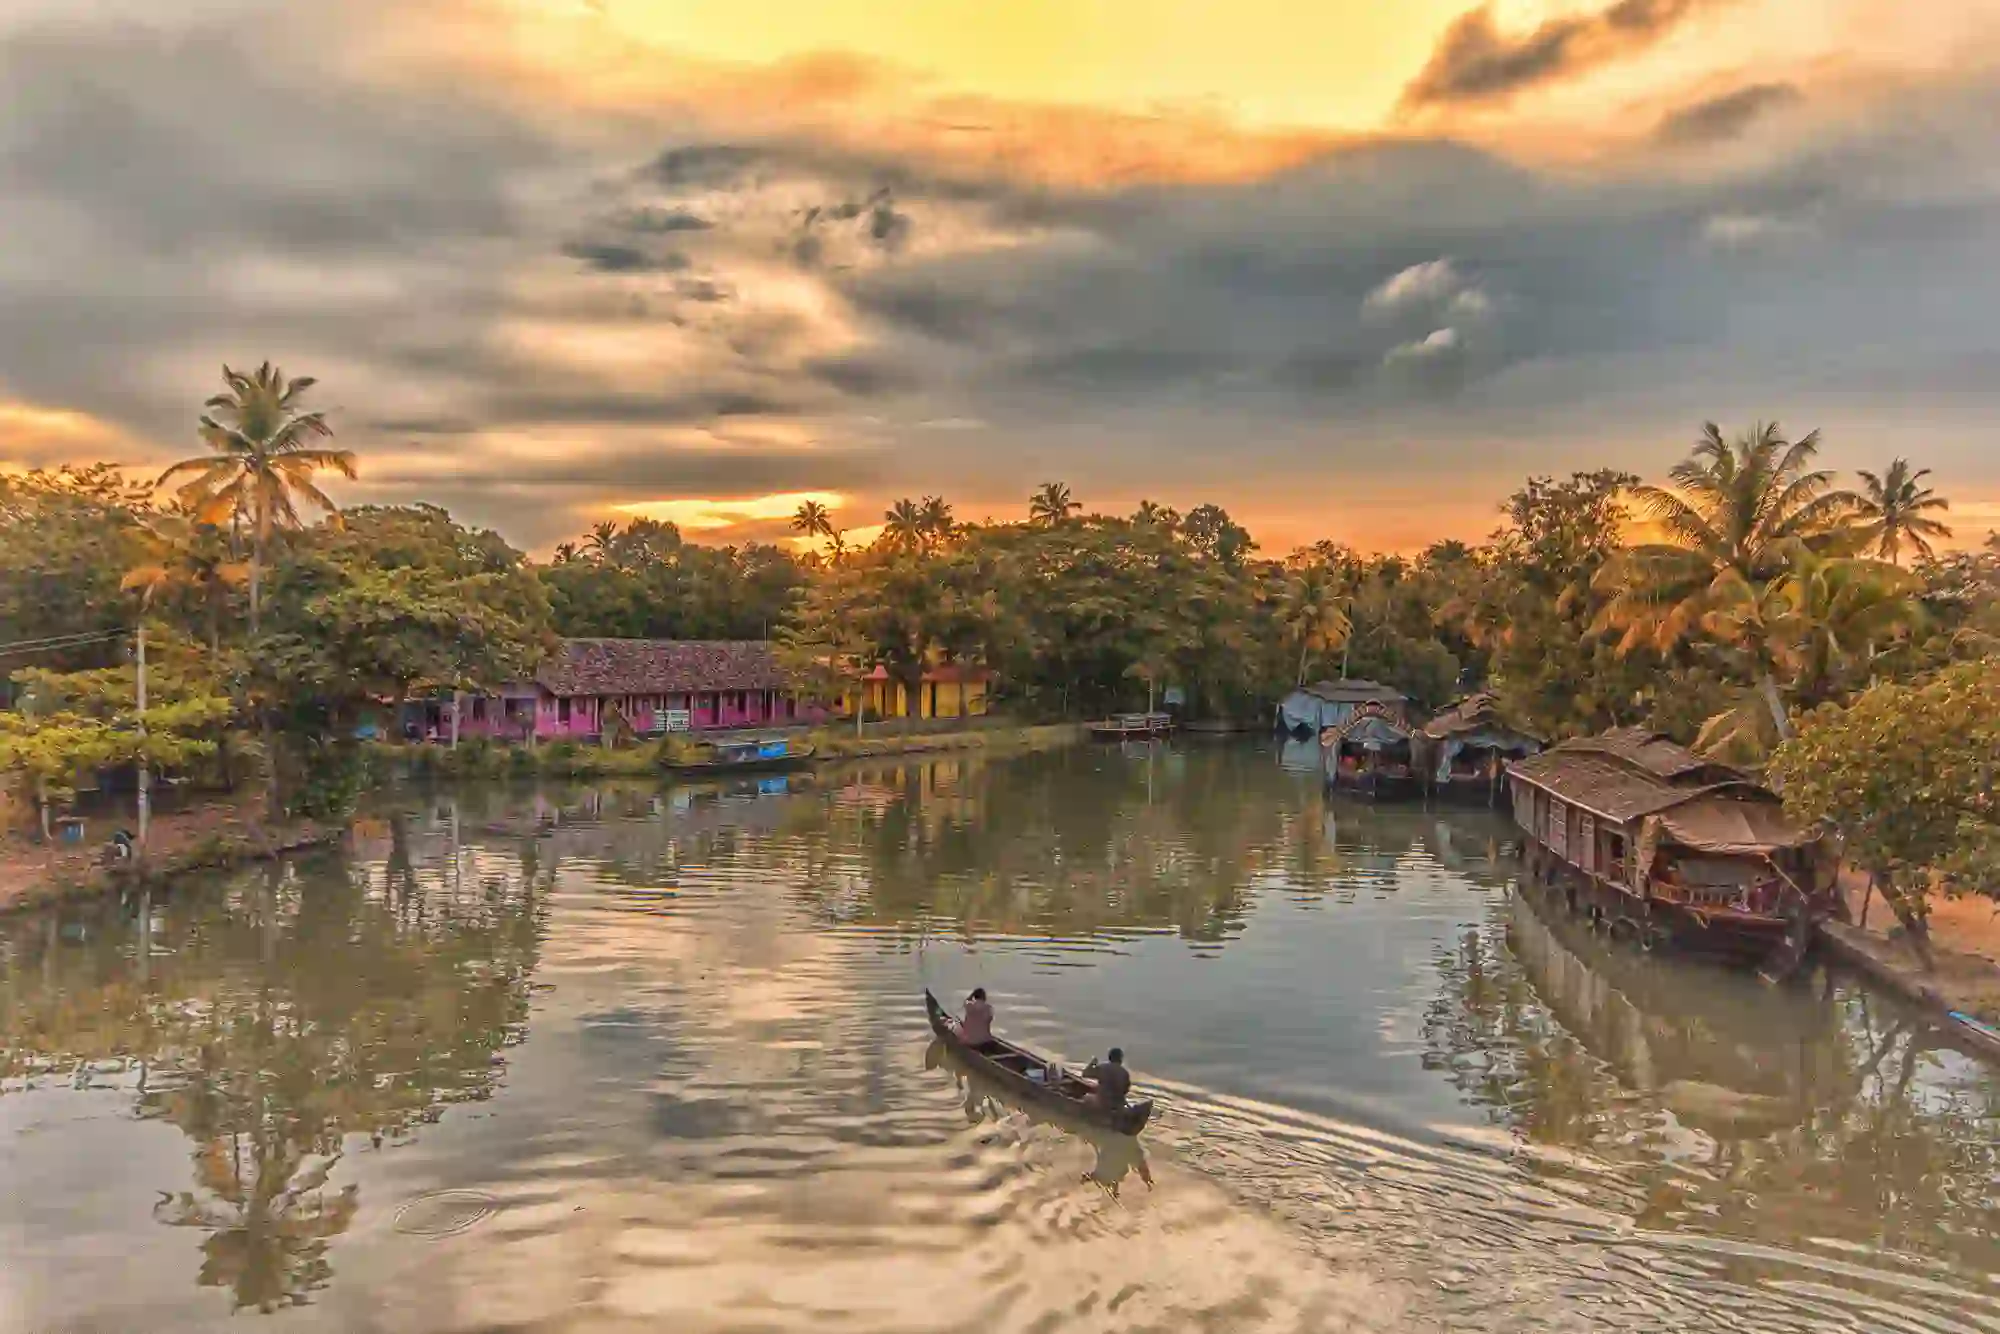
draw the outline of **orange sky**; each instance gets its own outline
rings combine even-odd
[[[798,495],[832,497],[841,524],[865,529],[896,496],[944,492],[966,517],[1018,513],[1030,488],[1059,476],[1097,505],[1224,503],[1274,551],[1322,536],[1399,550],[1490,531],[1500,499],[1527,474],[1612,464],[1657,477],[1710,417],[1823,427],[1833,467],[1880,467],[1892,452],[1932,465],[1969,540],[2000,521],[2000,453],[1984,367],[1996,359],[1977,240],[2000,186],[1987,112],[2000,105],[2000,0],[1914,6],[1878,0],[1659,0],[1616,22],[1604,0],[1236,0],[766,0],[445,0],[418,8],[364,0],[337,16],[267,0],[220,0],[206,19],[121,0],[23,0],[0,29],[19,92],[18,147],[0,183],[0,467],[110,455],[146,468],[177,454],[216,365],[268,356],[319,377],[344,441],[364,456],[354,500],[436,499],[538,551],[606,515],[669,516],[707,541],[774,534]],[[280,107],[206,75],[224,48],[279,90],[311,70],[314,90]]]

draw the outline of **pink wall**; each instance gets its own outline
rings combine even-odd
[[[647,734],[656,724],[654,697],[639,697],[627,708],[624,696],[571,698],[565,703],[544,690],[533,697],[484,697],[476,718],[472,696],[467,696],[459,734],[510,740],[526,739],[529,720],[538,739],[574,738],[587,739],[600,735],[606,706],[617,706],[636,730]],[[663,708],[690,710],[690,727],[695,730],[817,723],[829,716],[823,708],[794,700],[787,710],[787,692],[754,690],[676,694],[663,697]],[[509,717],[505,703],[513,701],[518,715]]]

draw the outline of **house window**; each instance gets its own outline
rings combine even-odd
[[[557,699],[556,706],[556,715],[559,723],[567,724],[571,719],[571,701],[567,696]]]
[[[473,721],[484,721],[487,715],[486,700],[482,697],[474,697],[471,703],[470,716]]]

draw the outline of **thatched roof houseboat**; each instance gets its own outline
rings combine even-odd
[[[1413,763],[1414,727],[1409,718],[1409,699],[1392,687],[1366,680],[1346,679],[1299,687],[1278,706],[1278,725],[1289,734],[1319,736],[1324,776],[1328,785],[1370,798],[1414,796],[1422,790]]]
[[[1414,753],[1426,790],[1447,798],[1497,805],[1505,789],[1504,775],[1507,765],[1542,751],[1542,739],[1512,727],[1499,716],[1496,699],[1484,691],[1461,699],[1426,723],[1416,734]]]
[[[1788,820],[1777,797],[1740,771],[1705,759],[1660,735],[1640,729],[1624,729],[1563,743],[1512,765],[1507,772],[1516,822],[1527,836],[1530,870],[1543,882],[1560,885],[1572,907],[1647,945],[1665,944],[1763,961],[1783,946],[1802,954],[1812,918],[1830,909],[1836,858],[1825,834]]]

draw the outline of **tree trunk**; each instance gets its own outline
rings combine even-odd
[[[1781,743],[1793,738],[1793,730],[1775,680],[1771,673],[1766,671],[1760,677],[1758,688],[1766,706],[1771,715]]]
[[[258,707],[260,739],[263,745],[267,784],[267,816],[274,821],[282,818],[283,804],[275,731],[272,722],[269,701],[262,701]],[[264,523],[259,522],[253,535],[253,550],[250,573],[250,633],[253,646],[260,642],[261,628],[261,591],[263,567],[266,548]]]
[[[913,733],[917,730],[920,719],[922,698],[922,668],[920,664],[897,677],[897,684],[902,693],[903,713],[903,730],[907,733]]]
[[[1925,972],[1934,971],[1935,961],[1928,930],[1928,921],[1921,894],[1913,898],[1890,878],[1884,885],[1884,896],[1904,930],[1912,949]]]

